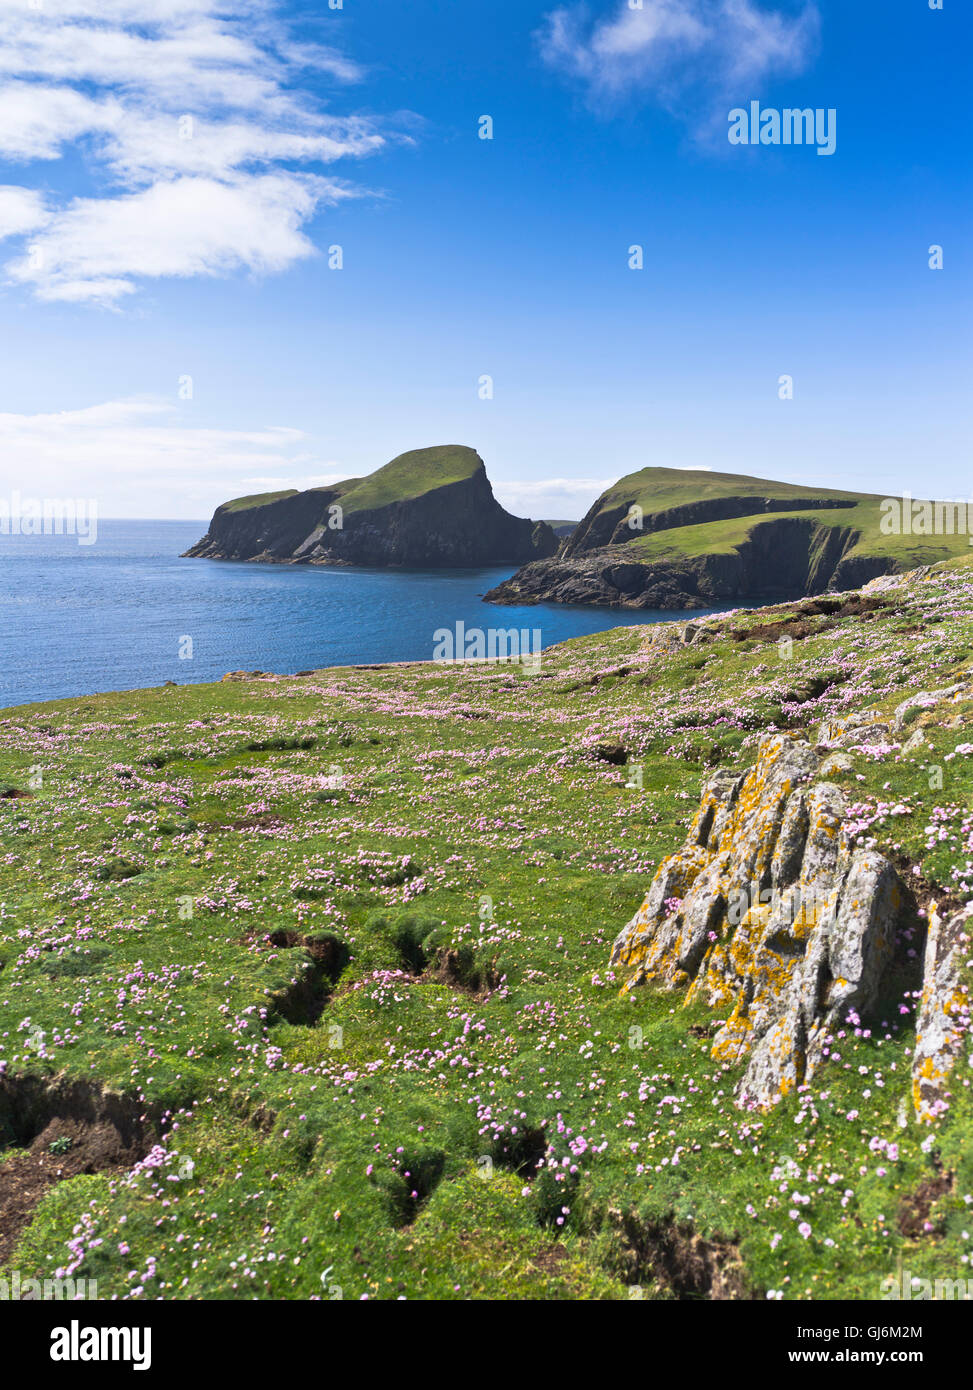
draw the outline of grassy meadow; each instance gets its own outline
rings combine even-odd
[[[622,1001],[607,965],[613,938],[638,908],[658,861],[681,843],[704,781],[716,768],[748,766],[757,737],[771,729],[814,730],[821,720],[973,677],[973,570],[954,568],[891,594],[875,613],[813,617],[790,647],[766,632],[766,611],[720,615],[721,637],[704,647],[667,648],[639,626],[576,639],[545,652],[538,674],[487,664],[347,668],[92,696],[0,711],[0,1069],[6,1078],[65,1075],[130,1097],[155,1130],[136,1167],[83,1172],[49,1186],[17,1229],[0,1272],[96,1279],[100,1298],[601,1299],[710,1297],[717,1279],[739,1297],[878,1299],[881,1280],[902,1267],[924,1278],[965,1275],[973,1252],[973,1111],[965,1056],[944,1118],[921,1128],[908,1109],[914,997],[893,998],[871,1027],[851,1027],[813,1082],[769,1112],[740,1111],[732,1102],[736,1071],[711,1059],[712,1014],[650,987]],[[838,779],[850,794],[847,835],[893,853],[932,893],[957,902],[973,897],[973,700],[957,706],[959,725],[929,724],[923,749],[905,756],[898,741],[863,744]],[[37,1137],[0,1130],[0,1176]]]

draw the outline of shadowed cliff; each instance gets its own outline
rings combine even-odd
[[[697,608],[728,600],[794,597],[856,587],[874,577],[948,559],[969,550],[966,535],[889,534],[883,523],[882,499],[878,496],[775,482],[738,475],[648,467],[621,480],[603,493],[553,557],[539,558],[487,593],[486,600],[501,604],[552,602],[646,609]]]

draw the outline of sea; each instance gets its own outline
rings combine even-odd
[[[208,529],[205,521],[99,520],[95,544],[80,544],[77,535],[0,535],[0,707],[158,685],[168,680],[183,684],[215,681],[233,670],[259,670],[285,674],[319,667],[432,659],[437,629],[540,629],[542,646],[616,626],[671,621],[679,614],[546,604],[509,607],[483,603],[482,594],[515,571],[513,566],[448,570],[402,570],[284,566],[179,558]]]

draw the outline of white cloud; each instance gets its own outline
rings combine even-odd
[[[179,107],[200,99],[209,104],[217,100],[228,107],[252,107],[257,100],[268,99],[280,109],[291,103],[280,82],[289,66],[273,46],[272,3],[249,8],[237,20],[204,3],[191,10],[173,11],[150,0],[124,7],[124,13],[97,13],[95,6],[33,11],[6,4],[0,14],[0,74],[29,75],[36,80],[88,84],[121,90]]]
[[[51,87],[13,79],[0,85],[0,153],[8,160],[23,163],[57,158],[67,144],[88,133],[122,127],[125,113],[119,103],[97,101],[69,87]]]
[[[617,473],[600,478],[588,477],[571,478],[553,477],[530,481],[514,480],[497,480],[493,482],[494,493],[501,505],[515,515],[531,517],[535,519],[580,520],[601,494],[629,472],[637,471],[640,466],[634,459],[630,464],[620,463]],[[710,467],[696,464],[681,464],[666,462],[665,467],[698,471],[711,471]]]
[[[250,164],[268,165],[280,161],[331,163],[341,158],[365,156],[382,147],[386,140],[364,119],[322,119],[314,133],[266,129],[251,121],[204,122],[190,117],[188,123],[164,115],[132,120],[127,118],[123,128],[113,135],[108,157],[116,174],[136,184],[158,175],[175,176],[186,173],[200,173],[219,178]]]
[[[600,494],[616,481],[616,477],[594,478],[568,478],[555,477],[530,481],[494,480],[493,489],[498,502],[514,515],[529,516],[535,519],[551,519],[580,520]]]
[[[0,239],[25,233],[42,225],[47,220],[48,214],[42,197],[37,192],[16,186],[0,186]]]
[[[185,173],[203,173],[220,178],[249,165],[266,165],[281,161],[332,163],[340,158],[363,157],[381,148],[387,140],[367,118],[319,116],[313,130],[273,129],[251,120],[231,118],[202,119],[187,112],[174,114],[151,110],[134,111],[114,96],[96,100],[66,87],[46,87],[14,80],[0,88],[0,155],[15,163],[57,159],[72,142],[90,136],[98,158],[116,181],[134,186]]]
[[[389,137],[373,117],[333,115],[303,83],[309,72],[345,85],[362,77],[359,66],[324,45],[292,42],[273,0],[34,0],[5,0],[0,11],[0,155],[16,163],[53,162],[74,148],[81,150],[95,184],[92,195],[59,200],[51,193],[43,220],[36,194],[22,188],[22,199],[0,201],[0,231],[9,236],[45,228],[26,253],[7,264],[11,280],[32,286],[39,298],[110,304],[132,293],[145,277],[219,275],[241,268],[260,273],[279,271],[315,250],[301,228],[320,210],[360,191],[314,171],[314,167],[364,157],[383,147]],[[45,170],[47,187],[57,179]]]
[[[785,0],[768,8],[754,0],[643,0],[642,8],[632,9],[626,0],[616,0],[610,13],[592,21],[583,7],[561,7],[547,15],[539,40],[544,61],[581,83],[592,101],[605,105],[632,95],[650,96],[669,108],[691,106],[696,117],[700,103],[722,96],[741,85],[803,71],[813,54],[821,20],[814,0]]]
[[[233,13],[255,12],[261,8],[261,0],[180,0],[153,0],[150,12],[144,0],[4,0],[5,9],[13,15],[25,17],[37,23],[52,19],[57,20],[103,21],[112,23],[143,22],[150,13],[155,22],[163,23],[175,19],[201,15],[229,15]]]
[[[318,477],[331,481],[347,474],[325,472],[339,465],[316,455],[305,432],[284,426],[222,429],[191,425],[184,407],[156,398],[104,402],[84,409],[38,414],[0,414],[0,492],[43,497],[95,497],[102,514],[208,517],[216,505],[230,497],[300,485],[296,479]]]
[[[170,276],[221,275],[242,268],[258,273],[278,272],[313,249],[300,227],[319,205],[336,203],[352,194],[334,181],[307,174],[274,173],[233,182],[191,177],[157,183],[145,191],[115,199],[77,199],[32,240],[30,254],[7,265],[12,280],[33,285],[39,298],[110,303],[134,288],[134,276]]]

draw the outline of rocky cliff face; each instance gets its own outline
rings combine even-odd
[[[730,552],[643,562],[619,542],[632,539],[623,517],[611,532],[609,543],[593,550],[589,544],[608,525],[602,512],[578,540],[576,532],[553,558],[535,561],[486,594],[487,601],[503,604],[535,603],[540,601],[649,609],[694,609],[733,599],[776,599],[844,590],[896,569],[891,559],[850,555],[860,536],[853,528],[815,522],[806,518],[782,517],[755,523],[747,540]],[[710,521],[710,510],[735,500],[731,498],[698,505]]]
[[[744,1066],[736,1097],[742,1107],[767,1107],[810,1079],[829,1057],[841,1028],[869,1021],[884,1004],[890,987],[909,984],[908,936],[923,930],[914,896],[890,861],[872,849],[857,848],[842,828],[848,804],[840,787],[827,779],[842,762],[841,744],[892,732],[871,717],[821,727],[815,743],[783,733],[763,738],[755,766],[745,773],[720,772],[707,783],[684,846],[660,865],[640,910],[616,938],[611,965],[624,980],[623,993],[647,982],[685,991],[686,1002],[699,998],[725,1015],[711,1048],[715,1059]],[[917,1117],[932,1120],[942,1107],[944,1090],[969,1025],[969,1004],[959,970],[969,951],[970,907],[940,917],[933,903],[921,982],[922,996],[914,1054],[913,1093]],[[896,718],[915,700],[949,700],[950,690],[905,701]]]
[[[553,554],[559,544],[549,525],[511,516],[495,500],[482,460],[469,476],[383,505],[349,510],[341,502],[348,494],[348,484],[299,492],[241,510],[227,503],[216,509],[207,534],[185,554],[191,557],[296,564],[430,567],[457,567],[522,563]]]

